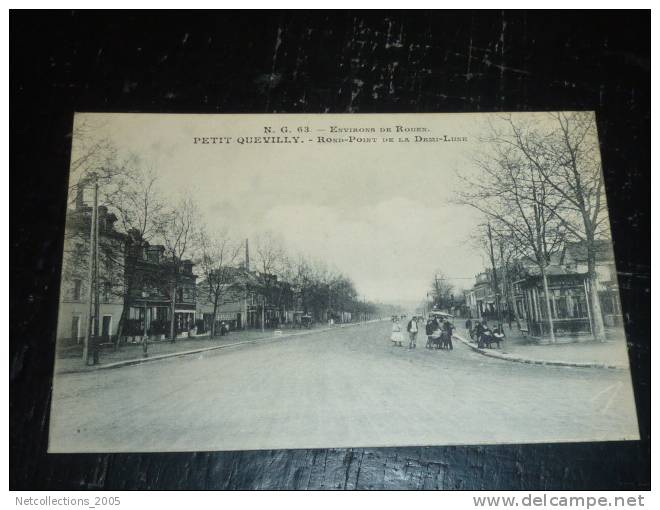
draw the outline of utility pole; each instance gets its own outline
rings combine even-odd
[[[99,225],[98,202],[98,194],[99,188],[97,179],[95,184],[94,201],[94,207],[96,212],[95,217],[95,228],[94,267],[94,283],[95,305],[95,312],[94,310],[95,321],[93,345],[93,364],[97,364],[99,360],[99,346],[101,330],[100,303],[99,269]]]
[[[88,273],[87,277],[88,287],[87,291],[88,307],[87,326],[85,330],[85,335],[83,339],[83,363],[88,365],[89,351],[89,346],[93,329],[93,315],[94,311],[93,304],[93,280],[94,274],[93,270],[94,258],[94,241],[95,235],[94,231],[95,227],[95,222],[96,208],[93,206],[90,227],[89,249],[88,266]]]
[[[496,310],[498,321],[498,326],[501,326],[502,322],[501,317],[500,303],[499,288],[498,283],[496,266],[492,238],[492,234],[490,222],[488,222],[487,229],[487,233],[489,241],[490,251],[490,256],[493,274],[492,280],[493,284],[493,290],[495,294],[495,300]]]
[[[98,295],[95,289],[97,286],[97,265],[98,257],[97,250],[98,244],[97,240],[98,234],[98,179],[96,174],[91,174],[89,178],[94,179],[94,196],[90,228],[90,247],[88,263],[88,322],[85,336],[83,342],[83,364],[89,364],[89,358],[90,344],[92,344],[95,333],[99,329],[94,325],[98,318]]]

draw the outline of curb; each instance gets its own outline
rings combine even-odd
[[[548,366],[556,366],[580,368],[587,368],[608,369],[623,370],[628,368],[624,366],[593,362],[570,362],[551,360],[539,360],[507,355],[488,349],[484,349],[477,347],[458,335],[454,334],[453,337],[457,339],[474,351],[486,356],[502,360],[513,362],[528,364]]]
[[[257,343],[264,343],[317,333],[331,331],[340,328],[355,327],[380,321],[374,320],[357,323],[341,324],[335,327],[316,329],[312,329],[295,333],[283,334],[279,336],[271,335],[235,343],[229,344],[206,347],[185,351],[170,353],[143,358],[138,358],[120,361],[103,365],[99,365],[95,368],[74,370],[64,370],[55,372],[56,375],[62,375],[94,372],[100,370],[112,369],[143,364],[150,362],[159,361],[165,359],[190,355],[227,348]]]

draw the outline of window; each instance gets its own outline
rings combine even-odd
[[[561,319],[565,319],[569,317],[569,313],[568,308],[566,296],[560,296],[555,298],[555,303],[557,318]]]
[[[585,295],[576,293],[572,296],[573,306],[573,316],[577,318],[584,318],[588,317]]]
[[[109,303],[111,299],[112,293],[112,286],[111,282],[103,282],[102,290],[104,303]]]
[[[74,279],[73,282],[73,300],[77,301],[81,301],[81,297],[82,283],[80,279]]]

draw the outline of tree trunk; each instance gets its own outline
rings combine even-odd
[[[173,283],[171,290],[171,297],[172,303],[171,308],[170,331],[170,337],[173,344],[176,340],[175,319],[176,297],[176,283]]]
[[[588,253],[588,271],[589,305],[591,310],[592,332],[594,339],[603,342],[605,341],[604,328],[604,324],[598,292],[598,279],[595,264],[595,253]],[[593,242],[588,245],[592,248],[589,248],[590,252],[593,252]]]
[[[114,348],[116,352],[117,351],[123,335],[125,324],[129,313],[129,309],[130,305],[126,300],[122,308],[122,313],[121,313],[118,325],[116,339]]]
[[[547,276],[544,268],[542,268],[541,271],[543,282],[544,292],[545,296],[546,310],[548,318],[549,325],[550,331],[550,338],[552,343],[556,342],[554,330],[554,324],[552,316],[552,308],[551,310],[549,291],[547,280]]]
[[[265,330],[265,304],[263,304],[262,303],[261,310],[261,328],[262,334]],[[265,299],[264,298],[264,303],[265,303]]]
[[[216,321],[217,317],[218,299],[217,294],[214,298],[213,308],[213,312],[211,328],[211,333],[210,331],[211,338],[215,338],[216,332]]]

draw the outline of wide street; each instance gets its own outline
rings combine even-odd
[[[250,449],[541,442],[637,439],[638,432],[628,371],[526,365],[488,358],[455,341],[453,352],[424,350],[425,337],[420,334],[416,351],[392,346],[389,340],[390,322],[385,321],[257,344],[236,347],[116,369],[57,376],[54,387],[49,452],[239,450]]]

